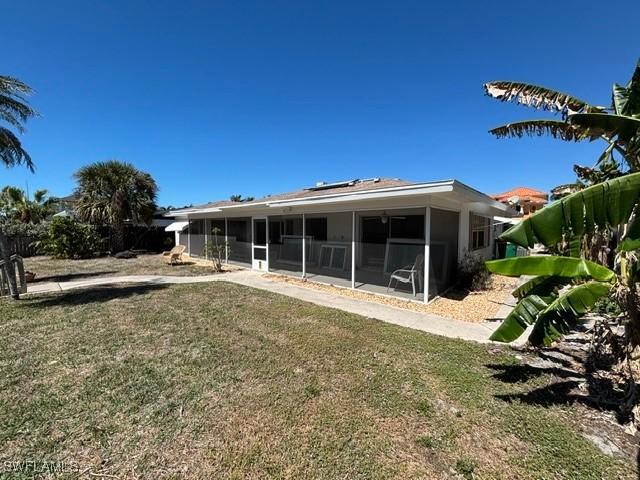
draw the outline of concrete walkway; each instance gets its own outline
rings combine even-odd
[[[80,281],[42,283],[29,286],[28,294],[58,292],[75,289],[123,283],[150,284],[176,284],[224,281],[260,289],[292,297],[319,305],[334,308],[394,324],[442,336],[486,343],[489,337],[499,324],[498,322],[477,324],[453,320],[435,315],[407,310],[374,302],[365,301],[281,282],[273,281],[256,272],[247,269],[223,274],[200,276],[183,276],[135,275],[125,276],[101,277]],[[511,309],[506,304],[498,314],[505,317]]]

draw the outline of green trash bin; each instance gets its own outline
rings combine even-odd
[[[512,258],[517,256],[517,245],[510,243],[508,243],[506,247],[505,256],[505,258]]]

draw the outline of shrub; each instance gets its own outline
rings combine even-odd
[[[91,257],[101,250],[103,242],[93,226],[88,224],[82,223],[70,218],[54,218],[51,222],[47,233],[40,243],[42,250],[47,254],[57,258],[70,258],[74,259]]]
[[[205,257],[212,260],[214,271],[218,272],[222,272],[222,265],[226,258],[229,248],[228,244],[224,239],[224,237],[220,238],[220,229],[215,226],[212,230],[213,239],[206,242],[203,250]]]
[[[485,260],[481,255],[471,252],[466,251],[458,265],[458,287],[467,290],[476,291],[485,290],[489,287],[490,281],[490,274],[485,265]]]
[[[618,303],[610,296],[604,296],[599,299],[594,306],[592,311],[602,314],[606,314],[612,316],[618,316],[622,314],[622,311]]]

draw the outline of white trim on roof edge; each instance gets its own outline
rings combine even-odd
[[[441,181],[421,183],[381,188],[368,189],[359,191],[324,194],[288,199],[271,200],[267,197],[261,201],[242,203],[217,207],[200,208],[196,207],[178,210],[170,211],[171,216],[208,213],[220,213],[227,210],[243,209],[249,209],[253,207],[276,207],[303,206],[338,203],[385,198],[385,197],[394,198],[405,196],[410,197],[418,195],[425,195],[457,191],[458,193],[472,197],[469,202],[484,201],[492,207],[508,213],[510,209],[507,205],[496,201],[487,195],[472,188],[456,180]]]

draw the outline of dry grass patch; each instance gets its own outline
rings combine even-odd
[[[181,276],[208,275],[214,273],[212,267],[206,262],[194,259],[190,259],[185,255],[185,263],[174,265],[168,265],[160,254],[143,254],[131,259],[119,259],[112,257],[102,257],[98,258],[73,260],[67,259],[56,259],[45,256],[30,257],[25,259],[25,269],[36,273],[35,282],[56,282],[85,280],[89,278],[128,275],[170,275]],[[230,270],[236,267],[229,266]]]
[[[606,456],[580,435],[581,411],[568,405],[543,406],[503,400],[498,396],[523,393],[554,380],[546,374],[518,383],[504,383],[495,376],[495,364],[507,369],[518,363],[510,351],[433,336],[262,291],[222,282],[216,284],[117,286],[31,297],[18,302],[0,301],[0,450],[4,459],[40,459],[76,461],[87,475],[108,475],[120,478],[455,478],[470,470],[478,478],[532,479],[545,478],[602,479],[634,478],[632,464]]]

